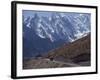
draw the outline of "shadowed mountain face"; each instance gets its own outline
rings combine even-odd
[[[56,49],[49,52],[45,57],[51,59],[52,58],[54,60],[68,62],[72,62],[76,63],[87,62],[88,61],[89,63],[90,59],[90,55],[91,51],[90,44],[90,33],[88,36],[84,37],[73,42],[66,45],[65,43],[62,47]]]

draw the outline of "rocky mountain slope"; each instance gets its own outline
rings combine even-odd
[[[65,44],[62,46],[53,50],[52,50],[45,55],[36,57],[36,58],[25,59],[23,63],[23,68],[25,69],[29,69],[44,68],[50,68],[65,67],[75,67],[86,66],[90,66],[91,64],[90,65],[91,60],[90,55],[91,57],[91,47],[90,34],[88,34],[88,35],[71,43],[67,44]]]
[[[75,41],[66,45],[66,44],[56,49],[49,52],[45,57],[51,59],[52,58],[54,60],[68,62],[80,63],[81,62],[90,61],[91,49],[90,45],[91,47],[90,35],[90,33],[89,35]]]

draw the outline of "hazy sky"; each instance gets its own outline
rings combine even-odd
[[[39,16],[50,16],[53,12],[40,11],[27,10],[23,10],[23,13],[24,17],[33,16],[34,16],[35,13],[39,14]]]
[[[40,11],[28,10],[23,10],[22,14],[24,17],[25,18],[31,16],[32,17],[33,15],[33,18],[35,13],[36,13],[40,16],[44,16],[47,17],[52,15],[50,14],[57,13],[61,13],[65,15],[75,15],[80,14],[91,15],[88,13],[81,13],[69,12],[58,12],[46,11]]]

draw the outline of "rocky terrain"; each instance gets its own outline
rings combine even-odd
[[[75,67],[86,66],[90,66],[91,64],[90,65],[91,57],[90,59],[91,54],[91,50],[90,45],[91,44],[90,37],[91,36],[89,33],[88,35],[75,41],[68,44],[65,44],[60,47],[50,51],[44,55],[40,56],[34,58],[34,57],[32,58],[23,60],[23,69],[31,69],[46,68],[50,68],[65,67]]]

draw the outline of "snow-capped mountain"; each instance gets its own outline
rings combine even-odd
[[[90,32],[90,22],[89,15],[83,14],[75,14],[77,15],[73,14],[68,15],[57,13],[52,14],[51,16],[47,17],[43,17],[43,16],[41,17],[37,14],[34,15],[34,17],[29,17],[23,22],[27,25],[25,26],[31,29],[35,29],[34,30],[39,37],[42,38],[48,38],[53,42],[58,40],[59,39],[67,40],[71,41],[75,41],[73,40],[76,39],[89,32]]]
[[[28,46],[30,42],[32,43],[30,44],[34,46],[30,46],[36,48],[35,51],[39,53],[49,51],[51,49],[58,47],[62,44],[70,42],[72,42],[87,35],[90,31],[90,14],[74,13],[57,13],[55,12],[50,15],[48,16],[40,16],[40,15],[36,13],[29,17],[25,18],[24,17],[23,24],[23,34],[25,41],[28,41],[28,45],[27,43]],[[33,50],[32,53],[34,52],[34,49],[31,50]],[[45,48],[42,47],[44,46]],[[37,42],[39,43],[36,43]]]

